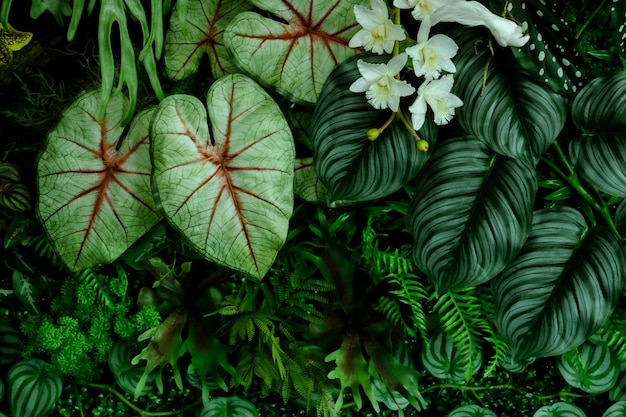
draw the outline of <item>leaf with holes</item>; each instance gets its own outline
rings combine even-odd
[[[468,355],[459,355],[458,351],[455,347],[452,338],[444,332],[440,332],[431,338],[430,342],[423,347],[421,353],[421,359],[424,366],[432,375],[438,378],[459,382],[467,380],[472,375],[467,375],[467,365],[469,361]],[[482,354],[478,353],[471,358],[471,366],[472,374],[475,374],[479,369],[482,363]]]
[[[596,345],[588,342],[560,356],[557,361],[557,367],[559,371],[568,384],[591,394],[598,394],[607,391],[613,387],[618,379],[619,371],[619,362],[617,358],[607,346]]]
[[[475,31],[465,29],[466,33],[459,37],[459,53],[455,58],[456,71],[453,92],[463,100],[464,105],[457,110],[457,118],[462,127],[469,133],[479,138],[497,153],[536,164],[541,156],[555,139],[563,128],[566,118],[566,110],[565,99],[544,86],[538,84],[529,78],[526,71],[517,65],[503,52],[498,52],[493,56],[488,47],[480,47]]]
[[[456,408],[445,417],[496,417],[496,414],[490,410],[476,405],[467,405]]]
[[[517,359],[560,355],[578,346],[597,331],[607,320],[617,304],[624,282],[626,267],[626,257],[618,241],[608,229],[600,227],[589,228],[580,213],[572,208],[565,207],[557,210],[540,210],[534,214],[532,231],[522,251],[494,281],[492,288],[496,303],[496,326],[511,348],[512,356]]]
[[[9,395],[9,401],[13,417],[39,417],[46,413],[60,397],[62,390],[62,382],[59,376],[49,374],[46,369],[47,365],[43,360],[32,358],[17,362],[7,373],[7,383]]]
[[[257,408],[251,403],[242,397],[234,396],[230,396],[228,397],[220,397],[212,398],[207,406],[202,409],[199,416],[202,417],[260,417]]]
[[[478,285],[493,278],[508,265],[522,247],[531,227],[533,204],[537,188],[536,172],[532,167],[522,161],[495,154],[487,149],[481,141],[471,137],[452,138],[439,145],[425,168],[421,171],[412,203],[407,216],[407,224],[414,241],[414,259],[419,269],[429,276],[435,283],[438,293]]]
[[[49,133],[38,163],[38,184],[39,196],[37,208],[38,215],[56,251],[72,271],[81,270],[97,264],[111,262],[116,259],[159,220],[151,193],[150,178],[151,167],[149,151],[149,127],[152,111],[147,109],[136,116],[123,140],[124,127],[120,124],[128,106],[126,99],[120,94],[112,96],[103,120],[98,122],[96,116],[101,92],[93,90],[82,94],[65,110],[58,125]]]
[[[249,78],[238,73],[218,79],[207,92],[209,118],[213,135],[209,134],[206,109],[198,99],[184,95],[171,96],[162,101],[156,112],[152,126],[154,182],[165,216],[174,227],[180,231],[198,253],[219,264],[260,278],[265,275],[286,238],[289,220],[293,209],[293,172],[295,156],[293,140],[287,123],[279,107],[261,87]]]
[[[251,5],[245,0],[211,0],[207,1],[195,0],[187,0],[186,15],[180,20],[179,11],[180,5],[177,1],[175,10],[170,19],[170,23],[165,40],[165,70],[168,77],[177,80],[185,78],[197,72],[204,54],[208,55],[213,76],[217,78],[228,73],[236,72],[237,70],[225,47],[223,38],[225,29],[237,14],[251,9]]]
[[[362,59],[370,63],[387,63],[389,56],[380,56],[368,53],[358,55],[343,62],[328,78],[316,107],[311,124],[311,133],[315,158],[315,169],[320,179],[329,189],[329,204],[339,205],[345,202],[371,200],[387,196],[400,188],[414,177],[430,158],[431,152],[422,153],[417,148],[415,139],[400,120],[396,119],[373,141],[368,140],[367,133],[368,129],[382,127],[392,112],[376,110],[368,103],[364,94],[353,93],[349,89],[350,85],[360,77],[357,65],[357,60]],[[419,132],[422,138],[427,138],[434,150],[437,134],[436,126],[429,120]]]
[[[366,5],[363,0],[249,0],[253,5],[274,15],[273,19],[254,12],[239,13],[227,28],[224,39],[226,45],[238,67],[265,85],[275,87],[279,92],[295,102],[310,103],[316,102],[326,78],[339,63],[357,52],[347,45],[350,39],[358,29],[353,10],[354,5],[359,4]]]

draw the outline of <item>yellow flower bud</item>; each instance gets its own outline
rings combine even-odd
[[[429,143],[426,141],[422,139],[419,139],[416,144],[417,144],[417,149],[421,152],[425,153],[428,152],[429,148]]]
[[[367,136],[368,140],[373,141],[377,139],[380,133],[380,129],[376,128],[372,128],[367,131]]]

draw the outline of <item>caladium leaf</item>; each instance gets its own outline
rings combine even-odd
[[[268,270],[287,236],[288,224],[293,208],[293,173],[295,153],[292,135],[279,107],[259,85],[244,75],[234,74],[222,78],[213,84],[206,95],[212,132],[209,136],[206,110],[199,100],[190,96],[176,95],[166,98],[157,109],[152,127],[154,182],[163,210],[170,223],[180,231],[197,252],[218,264],[262,278]]]
[[[165,70],[168,77],[177,80],[183,79],[197,72],[203,55],[207,54],[209,58],[213,77],[217,78],[228,73],[236,72],[237,68],[232,61],[226,49],[223,39],[225,29],[237,14],[244,11],[251,10],[252,6],[247,0],[187,0],[186,13],[181,20],[180,15],[180,2],[176,3],[175,10],[171,17],[168,31],[165,40]]]
[[[227,47],[239,67],[254,78],[265,85],[274,87],[294,102],[315,103],[326,79],[333,69],[344,60],[357,52],[347,45],[350,39],[358,29],[353,10],[355,4],[369,5],[367,1],[359,0],[249,0],[253,5],[274,15],[271,19],[254,12],[239,13],[227,28],[224,39]]]
[[[565,380],[572,386],[592,394],[598,394],[607,391],[613,387],[618,379],[619,371],[619,361],[608,346],[595,345],[587,342],[576,348],[560,356],[557,362],[557,368]]]
[[[529,78],[526,71],[515,64],[503,51],[498,51],[494,57],[489,48],[483,47],[476,49],[477,39],[472,30],[459,38],[459,53],[455,58],[456,71],[453,92],[463,100],[464,105],[457,110],[457,118],[462,127],[469,133],[484,141],[492,149],[498,153],[535,164],[562,130],[566,119],[566,110],[565,99],[548,88],[538,84]]]
[[[100,122],[96,116],[100,97],[100,91],[89,91],[79,96],[64,112],[58,125],[49,133],[38,163],[38,180],[39,199],[37,207],[38,215],[56,251],[71,270],[81,270],[97,264],[111,262],[117,258],[161,218],[156,211],[150,185],[149,128],[152,110],[145,110],[136,116],[124,138],[121,122],[128,105],[122,94],[114,95],[109,102],[105,116]]]
[[[313,158],[301,158],[296,160],[294,170],[294,191],[295,195],[305,201],[320,204],[326,204],[328,197],[328,190],[326,187],[317,176],[314,167]]]
[[[624,282],[626,266],[626,258],[619,242],[608,229],[600,227],[588,228],[581,214],[574,209],[565,207],[557,210],[542,210],[534,214],[532,231],[520,253],[494,281],[492,289],[496,300],[496,326],[511,348],[513,358],[521,358],[560,355],[578,346],[597,331],[606,322],[616,305]]]
[[[561,402],[558,402],[547,406],[544,406],[537,410],[533,416],[534,417],[587,417],[583,410],[573,404]]]
[[[435,283],[438,293],[474,286],[492,279],[508,265],[522,247],[531,227],[534,198],[538,187],[535,170],[525,162],[495,154],[480,141],[471,137],[452,138],[439,145],[425,168],[421,171],[412,203],[407,216],[407,224],[414,240],[414,257],[419,269],[429,276]]]

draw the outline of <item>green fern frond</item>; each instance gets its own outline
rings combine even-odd
[[[617,356],[620,362],[626,362],[626,311],[620,310],[616,310],[604,326],[598,333],[597,336],[605,341],[607,345]]]
[[[493,352],[484,373],[485,377],[491,376],[502,362],[506,360],[509,347],[505,340],[497,331],[495,327],[496,303],[488,286],[480,286],[476,288],[478,297],[481,299],[483,312],[488,326],[482,328],[484,335],[484,340],[489,343],[492,352]]]
[[[109,308],[113,308],[115,303],[107,287],[107,280],[103,277],[95,272],[92,268],[88,268],[80,272],[76,273],[76,277],[80,283],[88,288],[95,293],[95,295],[98,300]]]
[[[426,313],[424,309],[430,293],[418,276],[411,273],[407,273],[402,275],[393,276],[389,282],[399,288],[390,292],[396,296],[398,301],[410,309],[410,315],[412,323],[416,327],[424,341],[428,341],[427,330],[427,324]]]
[[[367,269],[379,271],[383,274],[402,275],[413,273],[413,263],[411,253],[411,245],[405,245],[392,251],[388,250],[380,250],[377,239],[380,235],[375,231],[372,225],[373,218],[369,218],[367,226],[365,226],[362,233],[361,258]]]

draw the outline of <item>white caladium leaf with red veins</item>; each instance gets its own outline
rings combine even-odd
[[[152,127],[154,183],[164,214],[198,252],[215,263],[261,278],[269,269],[286,238],[289,219],[293,210],[293,176],[295,152],[292,135],[280,108],[262,88],[251,79],[241,74],[233,74],[221,78],[212,85],[207,94],[208,115],[213,132],[209,134],[206,109],[197,98],[186,95],[172,95],[161,102],[154,117]]]
[[[92,90],[81,95],[65,110],[58,125],[49,133],[38,163],[38,215],[50,239],[59,255],[72,270],[80,270],[97,264],[111,262],[116,259],[159,220],[151,192],[150,181],[151,166],[149,150],[149,126],[153,109],[146,110],[137,115],[131,124],[127,134],[121,139],[125,128],[120,125],[128,106],[127,100],[120,94],[111,97],[103,121],[96,118],[100,97],[100,90]]]
[[[253,5],[274,14],[278,19],[269,18],[253,12],[239,13],[227,28],[224,37],[225,44],[239,67],[253,77],[266,85],[276,88],[279,92],[295,102],[315,103],[326,79],[333,69],[344,60],[354,55],[356,51],[348,46],[350,39],[359,29],[353,10],[355,4],[369,6],[369,0],[249,0]]]
[[[183,79],[197,72],[202,57],[205,53],[208,55],[213,76],[217,78],[229,73],[237,72],[237,68],[230,58],[223,41],[224,32],[227,26],[238,13],[252,9],[251,4],[246,0],[187,0],[186,16],[182,22],[178,15],[178,2],[175,11],[172,15],[165,41],[165,69],[168,77],[177,80]]]

